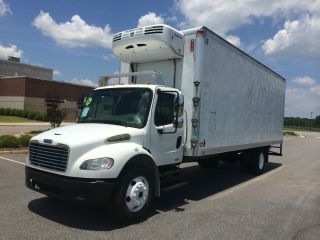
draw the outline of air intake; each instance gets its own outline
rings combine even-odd
[[[144,33],[144,34],[148,35],[146,34],[152,34],[163,33],[163,26],[159,25],[160,26],[155,26],[147,27],[145,28]]]
[[[119,34],[115,34],[113,38],[113,42],[115,42],[121,40],[121,37],[122,33],[117,33]]]

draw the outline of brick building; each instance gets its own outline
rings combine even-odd
[[[74,121],[78,115],[84,97],[88,95],[93,89],[93,87],[86,86],[65,82],[50,80],[46,80],[21,76],[19,77],[0,77],[0,108],[5,108],[22,109],[46,113],[47,107],[53,104],[57,104],[61,109],[65,109],[67,114],[66,119],[69,120]]]

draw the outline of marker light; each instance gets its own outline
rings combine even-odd
[[[128,134],[120,134],[118,135],[117,135],[110,137],[105,140],[108,142],[116,142],[129,140],[131,136]]]
[[[205,36],[205,31],[197,31],[196,35],[197,33],[197,36]]]

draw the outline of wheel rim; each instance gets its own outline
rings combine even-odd
[[[142,209],[146,203],[148,198],[149,192],[149,185],[145,177],[139,176],[130,181],[128,188],[127,187],[126,197],[125,201],[128,208],[130,212],[136,212]]]
[[[259,169],[262,170],[264,165],[264,154],[262,153],[260,153],[259,158]]]

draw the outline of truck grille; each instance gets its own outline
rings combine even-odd
[[[69,150],[68,146],[62,145],[64,146],[54,146],[36,143],[34,142],[30,142],[29,149],[29,159],[31,164],[37,166],[41,167],[58,171],[66,171],[69,155]]]

